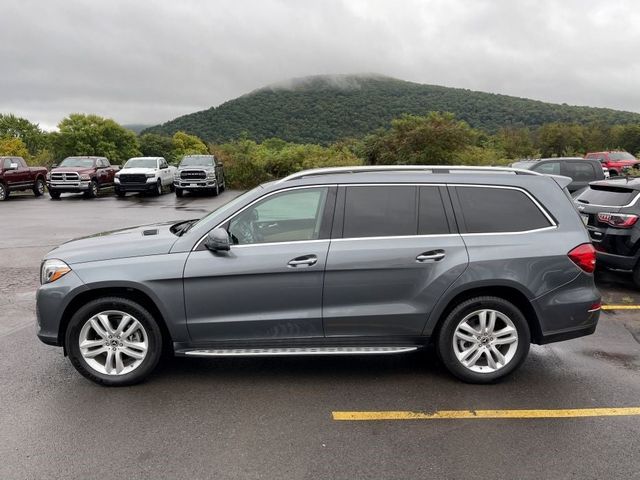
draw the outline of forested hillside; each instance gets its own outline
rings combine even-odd
[[[587,124],[596,122],[610,125],[640,123],[640,114],[609,109],[552,104],[523,98],[431,85],[425,85],[379,76],[344,76],[307,77],[260,89],[210,109],[179,117],[162,125],[149,128],[144,131],[169,135],[182,131],[197,135],[209,142],[221,142],[236,138],[246,133],[248,137],[259,141],[276,136],[290,142],[327,144],[339,139],[362,136],[378,128],[388,126],[390,120],[406,113],[423,115],[430,111],[445,111],[454,113],[457,118],[465,121],[472,127],[494,134],[502,127],[535,127],[552,122]]]

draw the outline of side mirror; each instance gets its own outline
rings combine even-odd
[[[55,168],[59,166],[57,165],[59,164],[55,163],[51,165],[51,168]]]
[[[10,163],[9,168],[9,170],[14,170],[18,169],[18,163]]]
[[[207,235],[204,241],[205,247],[211,251],[215,252],[220,251],[229,251],[231,246],[230,238],[228,232],[223,228],[219,227],[210,231]]]

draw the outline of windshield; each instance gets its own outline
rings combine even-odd
[[[241,194],[228,202],[222,205],[205,216],[191,227],[195,227],[205,222],[212,216],[215,214],[223,213],[226,211],[232,211],[235,207],[243,202],[245,198],[250,196],[255,190],[264,188],[261,186],[259,186],[242,194]]]
[[[627,152],[613,152],[609,154],[609,158],[612,160],[635,160],[635,157]]]
[[[89,168],[93,167],[94,163],[94,159],[90,158],[68,157],[62,161],[59,165],[61,167],[82,167]]]
[[[190,166],[214,166],[214,156],[184,156],[180,164],[181,167]]]
[[[157,160],[154,158],[132,158],[127,161],[123,168],[125,169],[130,168],[157,168]]]
[[[511,164],[512,169],[513,168],[526,169],[530,169],[532,166],[537,164],[537,162],[535,161],[518,161],[520,162],[515,162]]]

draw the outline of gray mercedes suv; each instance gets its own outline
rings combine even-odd
[[[600,296],[594,284],[595,253],[585,228],[565,189],[570,179],[514,169],[412,166],[396,167],[349,167],[304,171],[246,192],[201,219],[130,228],[71,241],[52,250],[43,261],[37,300],[37,332],[42,342],[63,347],[78,372],[103,385],[129,385],[145,379],[156,366],[163,350],[176,355],[210,357],[233,356],[394,354],[416,350],[433,343],[446,369],[466,382],[489,383],[513,371],[525,360],[531,343],[541,344],[593,334],[599,317]]]

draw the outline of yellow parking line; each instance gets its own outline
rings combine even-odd
[[[430,412],[402,411],[332,411],[332,419],[338,421],[363,421],[386,420],[422,420],[445,419],[534,419],[557,418],[595,417],[618,416],[640,416],[640,407],[627,407],[623,408],[599,408],[569,409],[491,410],[445,410]]]
[[[603,310],[640,310],[640,305],[604,305],[600,308]]]

